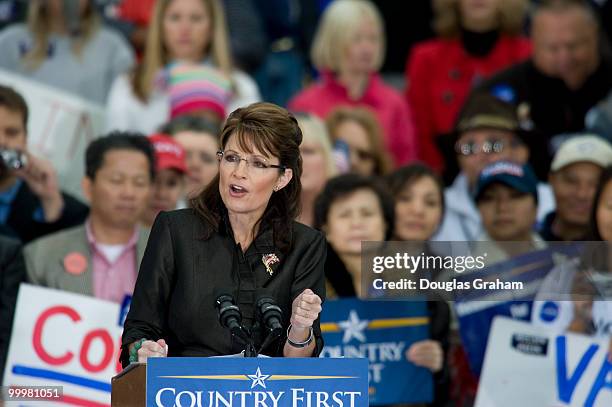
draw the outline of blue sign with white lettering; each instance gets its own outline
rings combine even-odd
[[[480,375],[492,321],[497,316],[505,316],[517,320],[530,321],[534,298],[541,283],[548,273],[556,266],[556,262],[565,261],[572,256],[576,255],[579,245],[558,245],[550,248],[526,253],[492,265],[481,270],[464,275],[455,278],[459,281],[472,281],[477,278],[487,281],[522,282],[525,288],[511,292],[496,293],[492,290],[470,290],[465,293],[458,292],[454,306],[459,320],[459,327],[461,338],[467,354],[471,370],[476,375]],[[553,318],[554,309],[548,308],[546,312]],[[554,260],[560,255],[563,260]]]
[[[164,407],[244,407],[248,406],[271,407],[289,406],[302,407],[355,407],[368,406],[368,362],[364,359],[278,358],[261,358],[224,357],[220,358],[150,358],[147,362],[147,406]]]
[[[321,328],[326,342],[320,357],[360,357],[369,360],[370,405],[401,403],[416,403],[431,402],[433,395],[432,375],[428,369],[417,366],[407,360],[406,353],[413,343],[429,338],[429,320],[426,303],[422,301],[366,301],[350,298],[326,301],[321,316]]]

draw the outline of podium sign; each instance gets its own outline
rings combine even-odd
[[[272,407],[286,406],[305,407],[325,406],[332,407],[347,407],[368,406],[368,363],[366,359],[298,358],[149,358],[147,365],[147,406],[163,407],[208,406],[227,406],[242,407],[249,406]]]

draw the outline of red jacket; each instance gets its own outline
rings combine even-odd
[[[404,164],[415,159],[419,156],[417,142],[411,112],[401,94],[384,83],[377,73],[372,74],[363,96],[358,100],[350,100],[346,88],[337,81],[331,73],[324,73],[320,82],[310,86],[295,96],[289,103],[289,109],[298,112],[306,112],[314,114],[324,119],[333,109],[342,105],[355,106],[364,106],[373,110],[377,117],[385,134],[385,145],[395,160],[396,164]]]
[[[148,26],[151,18],[153,9],[155,5],[155,0],[123,0],[119,5],[119,19],[130,22],[140,26]]]
[[[415,45],[407,61],[406,76],[406,97],[412,107],[416,128],[420,143],[422,159],[433,168],[440,171],[444,168],[443,158],[436,147],[434,140],[436,136],[450,132],[458,114],[473,85],[502,69],[528,58],[532,52],[529,40],[523,37],[510,37],[502,35],[490,53],[484,57],[475,57],[465,51],[460,40],[433,39]]]

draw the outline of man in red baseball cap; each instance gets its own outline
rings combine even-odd
[[[179,200],[184,196],[185,180],[185,176],[187,172],[185,152],[181,145],[168,136],[163,134],[155,134],[148,137],[155,149],[156,159],[156,172],[154,185],[149,204],[141,217],[141,223],[148,227],[151,227],[157,215],[160,211],[176,210]]]

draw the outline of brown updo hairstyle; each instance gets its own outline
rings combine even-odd
[[[268,157],[278,157],[280,165],[292,170],[293,176],[289,183],[282,189],[272,194],[264,213],[255,225],[253,232],[261,224],[272,227],[275,245],[283,252],[289,251],[293,243],[291,233],[293,220],[298,216],[300,208],[302,162],[299,146],[302,141],[302,133],[295,117],[285,109],[271,103],[259,102],[236,110],[230,114],[221,132],[220,139],[221,150],[225,148],[231,136],[236,136],[239,147],[250,154],[255,148]],[[201,194],[191,201],[191,205],[208,227],[204,238],[209,238],[213,232],[218,232],[227,210],[219,192],[220,175],[218,174],[204,190]],[[276,171],[282,173],[285,169],[280,168]]]

